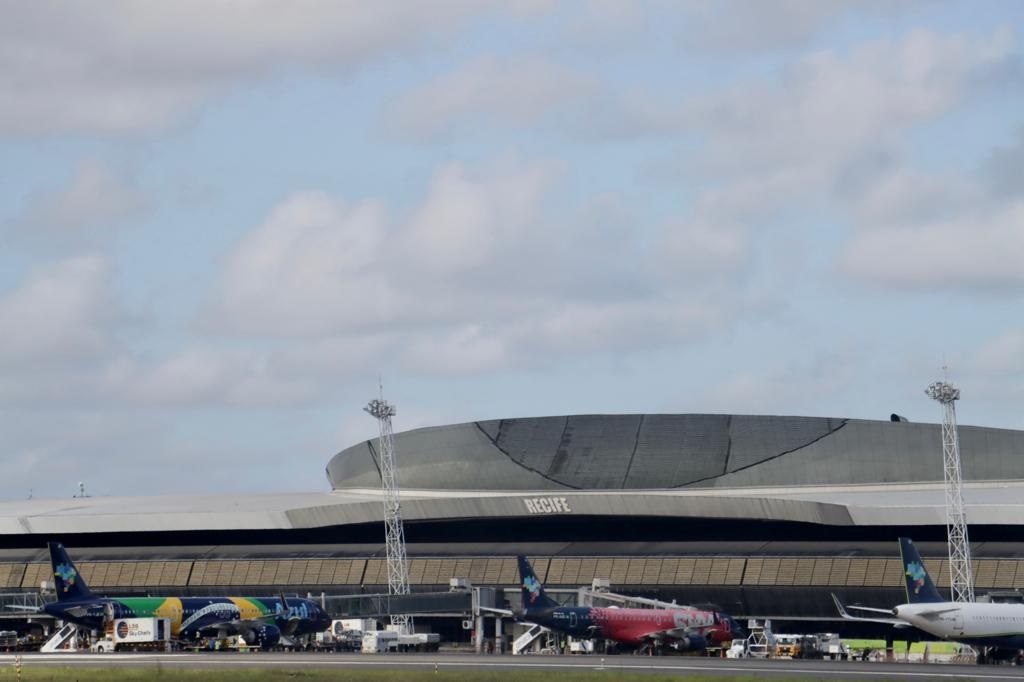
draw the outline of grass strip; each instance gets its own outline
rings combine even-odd
[[[381,682],[395,680],[407,682],[550,682],[555,675],[550,671],[466,671],[393,670],[298,670],[254,668],[225,670],[195,669],[184,670],[154,666],[134,668],[94,668],[63,666],[24,666],[21,679],[27,682],[98,682],[102,681],[133,682],[156,680],[163,682],[195,682],[213,679],[228,682],[259,682],[282,681],[309,682]],[[681,674],[624,673],[610,666],[605,670],[583,671],[558,671],[557,682],[656,682],[679,681]],[[734,676],[692,674],[688,670],[684,677],[689,682],[764,682],[760,677],[746,675]],[[0,670],[0,679],[5,682],[17,679],[13,665],[4,665]],[[808,677],[780,678],[772,677],[773,682],[807,682]]]

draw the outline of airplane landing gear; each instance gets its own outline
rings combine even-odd
[[[1008,663],[1010,665],[1020,665],[1024,664],[1024,650],[1013,650],[996,647],[980,647],[976,659],[976,663],[980,665]]]

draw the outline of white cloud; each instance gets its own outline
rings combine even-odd
[[[898,166],[907,135],[919,125],[941,118],[981,93],[1009,85],[1001,79],[1016,58],[1016,45],[1011,32],[1000,28],[988,36],[972,37],[913,30],[901,38],[862,44],[843,51],[822,49],[800,57],[768,74],[745,78],[708,93],[602,92],[599,106],[588,106],[591,131],[613,136],[654,136],[681,141],[673,172],[658,171],[660,182],[682,180],[693,198],[683,214],[665,224],[659,244],[675,279],[682,283],[686,274],[723,273],[755,272],[763,255],[750,250],[753,241],[767,231],[783,240],[796,234],[792,223],[855,224],[854,254],[841,256],[846,272],[876,277],[887,261],[905,256],[892,254],[874,258],[884,240],[875,229],[898,226],[901,244],[916,243],[915,221],[967,215],[962,224],[987,222],[979,208],[989,192],[974,181],[953,175],[934,176]],[[773,7],[780,17],[791,11],[808,17],[808,27],[835,18],[829,15],[843,7],[797,2]],[[1014,254],[1012,228],[987,226],[969,253],[985,254],[1006,232]],[[797,273],[804,266],[800,249],[785,249],[771,269]],[[990,164],[994,173],[1010,178],[1014,147]],[[702,8],[713,13],[745,7],[754,17],[760,9],[736,3]],[[997,259],[993,280],[1015,278],[1004,261]],[[886,275],[888,285],[903,283]],[[979,271],[967,279],[983,277]]]
[[[537,211],[550,175],[544,165],[518,167],[487,175],[470,175],[460,164],[445,164],[435,172],[422,202],[403,223],[391,220],[381,203],[366,201],[354,204],[317,192],[297,193],[275,208],[264,224],[246,236],[228,258],[209,317],[217,327],[276,336],[311,336],[335,333],[371,333],[459,319],[468,311],[483,305],[489,294],[512,284],[501,280],[502,273],[519,269],[524,249],[532,249],[533,238],[544,235]]]
[[[43,1],[7,6],[0,30],[0,134],[30,134],[67,132],[136,133],[161,129],[181,119],[210,94],[243,81],[265,75],[299,63],[331,69],[350,69],[371,58],[417,47],[456,30],[466,19],[487,10],[488,4],[458,0],[428,3],[376,2],[371,11],[360,1],[262,0],[240,4],[231,0],[186,0],[170,3],[144,3],[116,0],[98,5],[83,1],[59,2]]]
[[[581,47],[594,47],[607,54],[609,50],[624,49],[635,44],[649,34],[652,25],[665,15],[655,10],[672,8],[673,2],[652,2],[638,3],[631,0],[590,0],[576,8],[566,21],[565,32],[566,39],[577,49]]]
[[[981,173],[925,171],[903,164],[894,151],[912,125],[942,116],[982,89],[997,85],[989,76],[1015,57],[1015,43],[1007,31],[996,31],[987,41],[915,31],[900,43],[880,43],[856,50],[847,63],[840,63],[831,55],[818,55],[795,70],[793,105],[780,108],[780,121],[761,133],[779,148],[769,153],[754,146],[749,161],[754,169],[761,163],[799,163],[818,170],[806,185],[817,192],[833,191],[837,221],[852,225],[852,232],[838,255],[838,270],[875,287],[913,289],[1019,289],[1024,282],[1019,265],[1024,259],[1024,205],[1008,189],[1009,165],[1018,151],[1012,146],[996,151]],[[737,144],[753,143],[737,128]]]
[[[687,4],[686,19],[679,33],[683,46],[704,50],[727,52],[772,50],[803,46],[825,27],[838,22],[854,11],[863,14],[879,14],[899,12],[921,3],[916,0],[777,0],[770,2],[759,0],[698,0]]]
[[[901,167],[874,168],[866,179],[854,183],[855,189],[842,195],[856,227],[840,255],[839,266],[842,272],[879,286],[918,289],[1018,290],[1024,287],[1024,276],[1019,265],[1024,259],[1024,198],[1004,191],[999,176],[983,173],[974,174],[928,173]]]
[[[907,223],[940,219],[947,216],[959,214],[991,200],[986,189],[972,178],[963,175],[945,174],[929,174],[907,167],[874,168],[870,178],[864,181],[859,188],[847,194],[850,210],[859,222],[867,226],[876,226],[880,224]]]
[[[647,0],[641,3],[628,0],[591,0],[574,7],[565,19],[562,40],[574,48],[597,48],[605,55],[610,51],[651,47],[664,32],[685,52],[686,58],[703,58],[709,53],[733,59],[738,55],[750,57],[749,53],[803,49],[824,32],[851,19],[885,23],[929,4],[934,0],[743,0]]]
[[[463,164],[449,163],[441,166],[434,173],[424,202],[416,210],[394,246],[405,251],[405,258],[428,271],[445,275],[471,270],[496,260],[498,250],[519,247],[531,237],[542,238],[540,207],[545,194],[554,180],[553,170],[540,163],[523,168],[506,169],[485,177],[471,176]]]
[[[1018,201],[992,210],[919,224],[891,225],[880,228],[865,227],[857,231],[842,254],[841,266],[847,273],[875,283],[917,288],[941,289],[948,288],[1004,288],[1021,289],[1024,285],[1024,271],[1020,268],[1024,260],[1024,202]]]
[[[663,232],[661,265],[667,269],[665,276],[672,279],[692,280],[720,274],[734,274],[748,259],[748,237],[742,227],[718,215],[706,213],[697,219],[666,225]]]
[[[392,109],[390,116],[393,127],[407,135],[422,137],[451,132],[458,128],[460,133],[495,122],[515,126],[531,126],[547,115],[566,111],[596,93],[597,85],[590,76],[572,70],[560,64],[539,58],[503,58],[485,56],[464,64],[458,69],[424,84],[407,93]]]
[[[218,324],[243,332],[304,334],[335,330],[340,326],[363,326],[374,321],[378,311],[386,311],[398,305],[399,294],[377,265],[389,228],[383,207],[373,202],[350,204],[318,192],[308,192],[294,195],[275,207],[264,224],[249,234],[228,257],[214,312]]]
[[[519,321],[515,326],[522,347],[548,353],[553,349],[570,357],[586,352],[619,351],[654,348],[691,342],[722,330],[734,321],[742,312],[742,305],[731,292],[721,292],[720,298],[704,290],[669,289],[644,300],[628,301],[584,302],[559,306],[531,320]]]
[[[153,362],[148,362],[122,357],[111,363],[98,378],[98,393],[104,397],[119,402],[151,406],[195,406],[199,405],[260,406],[283,406],[307,403],[319,393],[310,375],[280,373],[272,367],[267,353],[252,350],[224,349],[205,345],[189,347]]]
[[[825,169],[873,149],[888,148],[913,126],[936,118],[982,92],[1001,92],[1019,78],[1015,36],[1004,26],[986,36],[947,34],[917,28],[900,37],[858,44],[846,49],[819,49],[785,61],[780,66],[738,78],[722,79],[723,85],[681,90],[674,86],[653,87],[644,83],[607,81],[577,93],[570,131],[605,138],[674,138],[694,143],[700,163],[692,170],[696,177],[764,174],[782,165],[810,165]],[[838,3],[794,2],[810,14],[833,14]],[[752,7],[783,17],[777,3],[751,3]],[[728,6],[718,3],[709,6],[712,12],[725,11]]]
[[[727,173],[756,175],[784,165],[808,165],[833,173],[839,164],[864,154],[866,150],[889,146],[911,126],[944,114],[970,94],[975,83],[1013,58],[1014,42],[1011,33],[1002,30],[983,40],[941,35],[925,30],[915,30],[899,42],[883,41],[856,47],[847,56],[831,51],[816,51],[783,70],[780,80],[743,82],[710,96],[698,97],[684,104],[683,122],[706,130],[710,136],[702,160],[704,169]]]
[[[767,362],[767,368],[743,369],[724,373],[714,386],[704,389],[696,402],[702,410],[754,414],[779,414],[780,405],[791,413],[823,416],[839,416],[850,413],[848,405],[859,401],[849,395],[855,393],[859,379],[853,367],[864,366],[860,350],[841,345],[837,348],[813,354],[773,366]],[[827,413],[834,400],[843,396],[847,406],[846,412],[841,408],[834,414]]]
[[[455,324],[433,333],[426,331],[410,335],[396,350],[404,367],[420,373],[447,375],[467,375],[495,370],[516,363],[506,340],[499,334],[489,333],[473,321]]]
[[[700,188],[682,227],[682,248],[667,242],[674,253],[685,253],[689,241],[743,261],[743,251],[753,231],[786,224],[789,214],[800,220],[819,212],[829,224],[853,224],[853,234],[838,257],[843,272],[885,287],[1018,287],[1021,234],[1019,208],[1004,201],[994,201],[991,190],[973,178],[952,173],[927,173],[903,165],[900,152],[911,129],[943,117],[981,92],[1002,86],[998,76],[1017,58],[1014,37],[1005,29],[977,38],[915,30],[898,40],[879,41],[853,48],[848,52],[818,51],[798,59],[773,78],[747,79],[718,92],[694,96],[673,107],[651,108],[677,112],[677,124],[668,126],[664,112],[646,120],[633,118],[634,125],[654,131],[697,132],[705,135],[695,154],[687,159],[686,179]],[[1007,161],[1015,157],[1016,148],[1009,148],[989,164],[992,175],[1007,178]]]
[[[503,163],[482,171],[445,163],[434,173],[421,202],[402,219],[392,220],[377,202],[354,203],[313,192],[300,193],[284,201],[230,253],[206,319],[214,329],[292,340],[276,357],[275,367],[301,371],[350,372],[352,356],[379,366],[389,355],[406,368],[434,374],[492,370],[510,366],[541,366],[564,353],[642,348],[689,341],[726,326],[742,306],[738,293],[720,276],[741,266],[745,252],[742,233],[666,225],[664,229],[675,248],[649,243],[649,231],[632,224],[628,230],[580,218],[592,214],[590,208],[559,208],[548,201],[559,190],[558,175],[549,164]],[[674,276],[678,269],[690,270],[688,279]]]
[[[104,164],[93,160],[81,162],[67,186],[54,193],[37,195],[30,203],[25,215],[17,223],[21,230],[34,233],[39,236],[59,239],[63,243],[79,241],[109,230],[129,218],[138,215],[145,205],[142,195],[132,184],[116,174]]]
[[[104,258],[94,255],[75,257],[40,266],[31,271],[18,288],[0,295],[0,365],[23,367],[25,363],[59,364],[96,357],[108,350],[112,343],[110,324],[116,314],[113,308],[109,268]]]

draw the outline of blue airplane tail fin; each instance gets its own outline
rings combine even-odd
[[[923,561],[912,540],[901,536],[899,540],[908,603],[931,603],[949,601],[941,596],[925,568]]]
[[[550,608],[558,606],[557,602],[547,596],[542,585],[529,562],[524,555],[517,557],[521,582],[522,605],[524,611],[540,608]]]
[[[93,594],[68,555],[63,545],[57,542],[48,542],[53,578],[58,602],[69,601],[77,601],[92,598]]]

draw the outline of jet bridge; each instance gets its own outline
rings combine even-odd
[[[335,618],[386,618],[395,612],[412,615],[461,616],[471,612],[473,607],[472,592],[450,591],[448,592],[430,592],[395,595],[385,593],[379,594],[341,595],[323,597],[324,606]]]
[[[21,591],[22,592],[0,593],[0,607],[4,608],[3,614],[5,618],[15,614],[45,615],[40,612],[41,608],[46,602],[38,592]]]
[[[452,579],[449,592],[427,592],[404,594],[370,594],[322,596],[321,601],[325,609],[335,618],[386,618],[395,613],[417,616],[448,617],[461,619],[464,628],[474,630],[474,639],[478,654],[483,652],[485,618],[494,618],[496,652],[501,653],[504,619],[512,616],[511,612],[499,606],[499,590],[492,587],[474,587],[467,578]]]
[[[669,609],[686,608],[688,605],[635,596],[618,594],[610,591],[610,583],[607,579],[594,579],[590,588],[579,588],[577,602],[581,606],[593,606],[616,605],[634,608]]]

